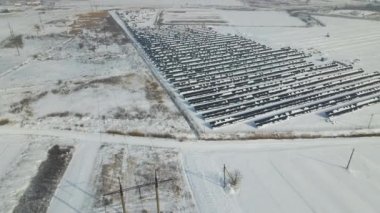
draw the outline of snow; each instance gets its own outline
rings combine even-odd
[[[2,29],[0,32],[0,42],[7,38],[10,34],[9,29],[9,25],[10,25],[15,35],[23,35],[24,39],[24,47],[20,49],[20,56],[18,56],[16,49],[12,48],[8,49],[1,49],[0,54],[0,64],[3,69],[0,72],[0,76],[9,69],[13,67],[26,60],[34,54],[49,49],[53,44],[58,42],[53,39],[46,39],[43,41],[25,39],[25,35],[31,35],[35,36],[36,32],[33,25],[40,24],[39,15],[44,24],[44,27],[40,34],[52,34],[61,32],[67,29],[65,26],[59,27],[53,24],[45,24],[50,20],[61,19],[65,19],[73,13],[63,10],[47,11],[43,14],[38,15],[41,11],[33,10],[23,10],[22,12],[18,12],[1,14],[0,19],[0,28]],[[28,17],[27,19],[24,17]]]
[[[0,49],[0,118],[10,118],[10,125],[0,126],[0,208],[2,212],[11,212],[35,175],[41,162],[46,159],[48,149],[55,144],[74,146],[74,155],[52,199],[48,212],[95,212],[91,205],[95,202],[94,195],[96,188],[94,183],[99,174],[103,160],[112,154],[109,150],[101,151],[101,147],[107,146],[117,150],[125,148],[127,154],[137,158],[149,155],[153,152],[165,157],[169,150],[176,153],[174,161],[178,162],[185,191],[189,193],[187,199],[178,201],[181,207],[196,205],[189,209],[177,212],[286,212],[302,213],[377,212],[380,207],[380,163],[378,137],[366,138],[346,138],[283,140],[209,141],[195,140],[187,123],[181,116],[173,120],[165,116],[179,114],[178,110],[167,95],[163,97],[163,103],[170,111],[166,114],[158,114],[156,119],[131,120],[100,118],[119,106],[132,111],[137,106],[146,111],[154,104],[145,98],[144,80],[152,78],[150,71],[131,44],[127,44],[120,48],[116,45],[106,47],[102,44],[93,52],[78,49],[78,40],[66,38],[26,39],[19,58],[15,49]],[[287,16],[286,12],[270,11],[235,11],[211,9],[213,13],[225,20],[232,26],[214,27],[222,32],[244,35],[271,46],[290,46],[319,53],[330,60],[342,60],[349,63],[353,62],[355,67],[363,67],[366,72],[378,70],[380,66],[377,53],[380,47],[379,23],[373,21],[316,16],[327,26],[306,28],[297,18]],[[313,135],[330,136],[341,134],[378,132],[380,125],[380,113],[378,104],[334,118],[332,122],[317,114],[296,117],[285,121],[278,125],[268,125],[258,133],[294,132],[300,136],[300,129]],[[130,1],[114,0],[108,1],[94,0],[90,2],[78,1],[57,1],[57,8],[42,15],[43,22],[61,19],[73,20],[75,14],[91,11],[95,8],[136,7],[197,7],[202,6],[237,7],[253,3],[234,0],[181,1],[167,0]],[[0,41],[8,36],[8,21],[12,25],[16,34],[35,35],[33,25],[39,23],[38,10],[22,8],[24,11],[0,14]],[[135,75],[132,81],[124,86],[101,84],[91,86],[67,95],[55,94],[51,91],[60,88],[59,79],[71,90],[75,88],[75,82],[87,83],[92,80],[128,75]],[[180,143],[178,139],[120,136],[102,133],[109,129],[174,134],[192,139]],[[237,190],[231,191],[222,188],[222,167],[224,163],[231,170],[238,169],[242,174],[242,182]],[[9,112],[10,105],[46,91],[47,95],[29,104],[33,115],[29,117],[24,113],[15,115]],[[67,28],[61,24],[46,24],[43,35],[67,32]],[[52,113],[66,112],[84,114],[84,118],[68,117],[45,117]],[[250,125],[236,125],[231,131],[243,135],[252,131]],[[356,150],[349,170],[345,169],[352,147]],[[222,129],[209,133],[222,136],[230,130]],[[131,209],[141,210],[142,204],[137,202],[129,205]],[[114,57],[105,63],[99,63],[104,55]],[[174,207],[177,203],[166,200],[164,206]],[[154,202],[148,201],[147,208],[154,211]],[[269,6],[268,1],[255,1],[260,5]],[[112,210],[117,213],[121,208],[116,204]],[[371,127],[367,130],[370,117],[373,116]],[[314,5],[322,4],[321,1],[310,1]],[[152,21],[148,20],[142,24],[153,25]],[[341,0],[337,3],[353,2],[350,0]],[[364,12],[360,15],[371,16],[370,12]],[[325,2],[332,5],[337,2]]]
[[[99,131],[104,132],[112,130],[128,133],[129,132],[138,131],[142,134],[150,133],[159,134],[171,134],[177,136],[193,137],[188,125],[168,96],[159,87],[157,93],[162,93],[161,100],[147,100],[147,82],[154,80],[148,69],[131,44],[125,42],[120,45],[113,40],[107,45],[94,41],[106,35],[102,32],[100,36],[90,31],[86,31],[77,36],[66,36],[66,26],[60,27],[46,25],[40,37],[33,34],[27,26],[18,28],[17,33],[27,34],[29,38],[24,37],[24,45],[21,56],[14,61],[1,58],[1,56],[8,57],[9,51],[16,50],[0,49],[0,62],[6,64],[4,71],[0,73],[0,118],[9,118],[12,125],[23,126],[29,128],[75,129],[85,131]],[[29,103],[30,115],[10,113],[10,105],[46,92],[46,96]],[[87,8],[82,8],[78,11],[70,10],[64,15],[61,11],[54,15],[49,11],[42,16],[47,23],[51,19],[58,20],[62,18],[69,20],[75,19],[74,14],[78,12],[85,12]],[[103,79],[120,78],[124,81],[117,83],[101,83]],[[127,119],[114,116],[120,109],[124,110],[126,116],[133,115]],[[21,14],[14,14],[15,20],[20,21]],[[56,116],[67,112],[69,116]],[[80,118],[72,116],[76,114],[84,115]],[[91,45],[96,45],[95,50],[90,50]],[[79,44],[84,44],[83,48],[79,48]],[[35,11],[27,11],[31,13],[36,15]],[[100,83],[90,83],[93,81],[100,81]],[[62,94],[62,90],[69,94]]]
[[[362,10],[347,10],[341,9],[343,10],[335,10],[329,11],[329,13],[327,14],[342,15],[356,17],[360,17],[371,16],[377,14],[379,14],[378,13],[374,11]]]
[[[361,68],[364,63],[364,71],[369,74],[376,70],[379,64],[373,53],[379,48],[376,41],[378,33],[377,23],[373,21],[359,20],[349,20],[340,18],[324,17],[318,17],[327,27],[314,26],[312,27],[306,27],[299,19],[289,16],[286,12],[272,11],[246,11],[210,9],[210,16],[216,17],[219,15],[225,14],[224,18],[219,19],[224,21],[228,19],[229,26],[210,26],[220,32],[240,35],[246,37],[275,48],[289,47],[294,47],[299,49],[307,54],[313,53],[313,55],[309,60],[317,64],[323,63],[319,60],[323,57],[324,61],[331,62],[335,60],[341,61],[349,65],[353,65],[355,70]],[[295,133],[313,132],[317,131],[325,134],[329,131],[332,136],[335,130],[346,131],[346,133],[353,130],[363,129],[367,129],[368,123],[368,113],[367,108],[360,110],[354,114],[349,113],[351,122],[343,124],[340,122],[332,122],[326,119],[321,110],[317,112],[269,125],[259,129],[254,128],[254,123],[249,121],[231,126],[214,129],[210,129],[207,123],[196,114],[187,104],[180,101],[183,106],[185,112],[190,115],[189,120],[198,132],[205,132],[202,136],[207,137],[214,134],[238,134],[243,132],[248,135],[253,131],[259,133],[284,132]],[[169,22],[177,20],[191,23],[192,16],[196,22],[207,16],[205,10],[195,9],[169,9],[171,10],[163,11],[163,18],[165,22],[165,12],[170,14],[167,18]],[[366,28],[370,28],[370,32],[375,38],[369,41],[360,39],[367,36],[368,30],[364,32],[363,22]],[[245,26],[245,24],[254,23],[249,17],[260,16],[258,20],[262,25]],[[241,26],[232,25],[233,20],[237,21],[240,20]],[[373,129],[379,129],[376,121],[372,126]],[[351,41],[353,37],[358,40],[356,44]],[[364,115],[358,119],[351,115]],[[370,114],[379,114],[380,111],[376,110],[375,111]],[[359,54],[361,51],[365,52],[363,57]],[[311,120],[305,124],[303,120]],[[197,16],[202,17],[197,21]],[[362,29],[358,32],[356,28]],[[181,16],[182,12],[185,16]],[[170,85],[166,85],[170,89]],[[330,37],[326,36],[329,33]]]
[[[355,65],[356,68],[362,68],[367,72],[372,72],[378,70],[380,65],[375,53],[380,47],[379,38],[380,40],[379,27],[379,23],[375,21],[351,19],[317,16],[316,18],[326,25],[326,27],[293,27],[289,28],[285,27],[254,27],[250,28],[244,27],[232,27],[216,26],[215,29],[221,32],[243,35],[261,43],[276,47],[282,47],[289,46],[306,50],[310,49],[319,51],[329,58],[334,60],[346,62],[352,62],[356,59],[360,59]],[[268,13],[267,20],[272,20]],[[326,37],[327,33],[331,37]]]
[[[112,136],[104,134],[72,132],[53,130],[35,130],[8,128],[0,128],[1,141],[0,146],[4,147],[10,139],[16,144],[29,137],[46,141],[53,138],[57,144],[75,144],[75,150],[73,158],[55,194],[50,206],[49,212],[91,212],[88,204],[93,202],[94,182],[94,175],[100,168],[94,166],[99,160],[99,148],[102,144],[115,147],[141,146],[137,150],[164,150],[168,148],[179,152],[186,181],[189,185],[195,200],[197,212],[301,212],[335,212],[375,212],[379,209],[380,173],[378,152],[380,148],[376,138],[354,138],[283,140],[229,141],[220,142],[190,141],[179,143],[175,140]],[[242,181],[239,188],[233,192],[225,191],[222,186],[222,170],[225,163],[228,170],[239,170],[242,175]],[[20,185],[14,184],[0,190],[0,194],[6,195],[9,191],[20,190]],[[345,169],[353,147],[355,151],[349,169]],[[18,173],[22,167],[13,167],[13,173]],[[10,202],[16,203],[18,199],[14,198]],[[137,157],[143,152],[134,152]],[[0,171],[4,171],[3,165]],[[14,150],[20,149],[15,146]]]
[[[306,26],[299,18],[289,16],[287,12],[281,11],[253,11],[231,10],[209,9],[168,9],[166,10],[162,10],[162,16],[161,16],[163,24],[199,24],[203,23],[213,25],[227,25],[230,27],[234,26],[245,27],[287,27]]]
[[[312,60],[317,62],[317,56],[326,57],[330,60],[337,60],[345,63],[354,65],[354,69],[363,68],[365,72],[370,73],[379,70],[380,64],[376,54],[380,47],[379,23],[374,21],[331,17],[315,16],[327,26],[325,27],[249,27],[211,26],[216,30],[223,33],[228,33],[240,35],[247,37],[264,44],[275,47],[284,47],[289,46],[303,50],[307,52],[314,52],[316,56]],[[350,130],[367,128],[369,119],[372,114],[376,115],[380,114],[380,109],[377,104],[351,113],[334,118],[334,123],[326,122],[326,119],[318,113],[314,113],[309,115],[304,115],[283,121],[276,124],[266,126],[257,132],[268,132],[299,131],[303,132],[308,131]],[[231,128],[222,128],[219,130],[211,130],[221,132],[231,132],[252,131],[252,126],[243,124],[238,124]],[[376,121],[371,128],[378,128],[378,122]],[[268,12],[266,20],[273,20]],[[331,37],[326,37],[327,32]]]
[[[100,146],[100,140],[96,141],[87,142],[89,141],[82,141],[75,149],[73,157],[58,187],[50,204],[49,208],[47,212],[78,212],[81,210],[87,209],[91,207],[88,203],[92,203],[92,196],[90,190],[92,186],[91,178],[93,173],[96,168],[94,168],[94,164],[96,157],[97,152]]]
[[[228,10],[220,10],[219,12],[222,18],[228,21],[230,26],[253,27],[285,27],[306,26],[299,18],[289,16],[287,12],[281,11],[250,11]]]
[[[309,212],[376,212],[379,208],[379,185],[378,180],[380,173],[378,165],[380,159],[377,154],[380,148],[375,139],[365,139],[361,138],[359,143],[356,139],[320,139],[301,142],[285,142],[260,144],[228,145],[221,145],[215,149],[193,150],[186,150],[184,154],[186,173],[193,191],[200,212],[298,212],[302,213]],[[223,164],[227,165],[227,169],[238,169],[242,174],[242,181],[239,192],[232,194],[226,193],[223,189]],[[345,169],[350,154],[354,146],[356,151],[349,169]]]
[[[6,135],[2,134],[0,138],[0,151],[1,155],[0,172],[0,201],[0,207],[4,213],[12,212],[13,208],[17,205],[18,201],[28,186],[31,180],[37,172],[40,164],[47,156],[47,151],[51,145],[56,140],[53,138],[24,136],[22,135]]]
[[[142,1],[138,0],[131,0],[127,2],[123,0],[112,0],[108,1],[96,0],[92,0],[93,4],[96,5],[104,7],[112,5],[112,6],[133,7],[152,7],[161,8],[168,7],[166,8],[175,7],[193,7],[206,6],[204,7],[211,6],[241,6],[243,2],[236,0],[205,0],[207,1],[201,0],[159,0],[161,1],[153,0],[146,0]]]

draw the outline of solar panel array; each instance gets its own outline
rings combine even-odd
[[[380,98],[380,72],[366,73],[361,69],[355,69],[351,66],[337,61],[316,64],[307,59],[311,56],[290,47],[275,49],[240,36],[221,34],[207,28],[198,28],[176,27],[171,27],[130,29],[141,46],[161,75],[206,122],[213,128],[249,120],[254,122],[257,127],[287,119],[299,115],[327,108],[326,116],[335,116],[355,110],[367,105],[379,102]]]

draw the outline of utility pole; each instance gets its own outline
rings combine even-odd
[[[368,124],[368,128],[369,130],[373,119],[374,113],[372,113]]]
[[[224,163],[223,168],[223,188],[227,187],[226,186],[226,166]]]
[[[106,50],[108,46],[107,43],[107,32],[105,27],[103,28],[104,38],[104,43],[106,47]]]
[[[345,169],[348,170],[353,156],[355,149],[356,148],[353,148],[350,156],[349,160]]]
[[[41,14],[39,12],[38,14],[41,27],[41,28],[44,32],[44,26],[42,22]]]
[[[120,179],[120,177],[117,179],[119,179],[119,183],[120,191],[121,201],[122,205],[123,213],[127,213],[124,201],[124,197],[123,190]]]
[[[159,200],[158,185],[157,169],[155,169],[155,185],[156,199],[157,209],[157,213],[160,213],[160,207]]]
[[[106,213],[107,212],[106,205],[107,207],[106,203],[106,200],[104,195],[103,194],[103,198],[104,212]]]
[[[13,29],[12,28],[9,22],[8,21],[8,26],[10,31],[10,35],[11,39],[14,39],[15,38]],[[18,55],[19,56],[20,56],[19,47],[18,48],[18,44],[16,41],[16,44],[15,44]]]
[[[14,37],[14,33],[12,28],[9,22],[8,21],[8,25],[10,32],[10,36],[13,37]]]

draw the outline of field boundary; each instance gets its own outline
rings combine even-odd
[[[109,11],[109,13],[112,17],[115,22],[121,27],[126,35],[130,39],[132,44],[144,61],[151,71],[151,72],[155,78],[160,84],[164,89],[177,108],[181,113],[194,133],[197,139],[201,139],[201,132],[199,128],[192,119],[185,111],[187,109],[183,109],[183,105],[178,98],[174,92],[169,88],[167,86],[163,81],[163,80],[160,75],[147,57],[145,53],[141,48],[138,43],[135,39],[133,35],[125,25],[123,22],[116,13],[116,11]]]

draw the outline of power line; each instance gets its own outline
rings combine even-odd
[[[149,182],[151,183],[147,183],[134,186],[121,189],[126,192],[126,191],[135,190],[139,188],[146,187],[151,185],[155,185],[155,182]],[[176,180],[173,178],[168,178],[170,179],[160,180],[159,179],[158,183],[163,183],[172,181]],[[119,193],[120,190],[116,190],[118,191],[114,191],[104,194],[104,196],[106,196],[111,195]]]
[[[155,169],[155,187],[156,197],[157,213],[160,213],[160,207],[159,200],[158,185],[157,169]]]

